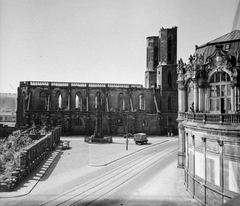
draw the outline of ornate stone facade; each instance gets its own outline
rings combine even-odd
[[[238,55],[240,48],[240,31],[236,30],[204,45],[196,48],[195,54],[190,56],[188,64],[186,64],[180,59],[178,63],[177,73],[178,94],[179,99],[178,106],[179,140],[178,167],[185,169],[185,184],[189,192],[204,205],[219,205],[234,197],[240,193],[240,119],[240,71]]]

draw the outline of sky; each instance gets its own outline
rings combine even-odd
[[[240,7],[239,0],[0,0],[0,93],[16,93],[20,81],[45,81],[68,82],[111,83],[138,84],[144,85],[144,77],[146,69],[146,37],[151,36],[158,36],[160,28],[167,28],[178,27],[177,59],[182,58],[184,62],[188,62],[188,57],[195,52],[195,46],[204,44],[236,29],[240,29],[240,21],[239,17]]]

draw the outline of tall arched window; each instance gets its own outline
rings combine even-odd
[[[45,92],[41,92],[40,95],[40,100],[39,105],[40,103],[40,109],[42,110],[46,110],[48,106],[48,98],[46,93]]]
[[[225,113],[231,110],[231,85],[230,76],[225,72],[216,72],[211,76],[210,83],[210,111],[215,112]]]
[[[97,109],[101,109],[101,105],[102,103],[101,94],[99,90],[96,94],[95,99],[95,108]]]
[[[62,96],[61,92],[57,92],[56,95],[56,100],[57,106],[56,107],[57,109],[61,109],[62,107]]]
[[[172,75],[170,71],[168,74],[168,87],[170,87],[171,89],[172,85]]]
[[[75,98],[75,108],[80,110],[81,112],[82,110],[82,94],[79,92],[77,92]]]
[[[169,96],[168,99],[168,110],[172,110],[172,103],[171,96]]]
[[[120,93],[118,96],[118,107],[120,111],[126,110],[125,109],[125,101],[123,93]]]
[[[143,94],[140,94],[139,97],[139,109],[141,110],[145,110],[145,99]]]
[[[168,61],[171,61],[172,59],[172,39],[171,35],[168,39],[167,43],[168,55]]]
[[[157,67],[158,65],[158,48],[156,45],[154,48],[154,67]]]

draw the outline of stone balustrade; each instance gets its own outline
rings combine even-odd
[[[197,113],[187,112],[185,113],[185,117],[184,119],[188,121],[202,122],[207,123],[212,123],[219,124],[217,123],[225,124],[229,124],[240,123],[240,114],[217,114],[201,113]]]
[[[22,150],[20,154],[20,168],[18,168],[14,171],[12,173],[12,179],[7,182],[0,182],[0,192],[9,191],[13,190],[15,186],[16,186],[34,170],[43,160],[47,158],[48,154],[55,149],[59,142],[60,142],[61,128],[62,127],[58,126],[49,133],[38,140],[37,140],[31,145],[30,145]]]
[[[20,82],[20,85],[24,85],[39,86],[47,86],[64,87],[99,87],[109,87],[128,88],[132,88],[130,87],[137,88],[143,88],[143,85],[139,84],[116,84],[110,83],[112,84],[100,83],[93,83],[75,82],[53,82],[35,81],[23,81],[25,82]]]

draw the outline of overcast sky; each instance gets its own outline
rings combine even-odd
[[[146,37],[151,36],[158,36],[161,27],[167,28],[178,27],[178,41],[177,56],[187,62],[190,54],[194,53],[196,45],[201,45],[230,32],[235,29],[240,29],[239,12],[239,0],[0,0],[0,93],[15,93],[20,81],[53,81],[76,82],[123,83],[144,84],[144,76],[146,68]]]

